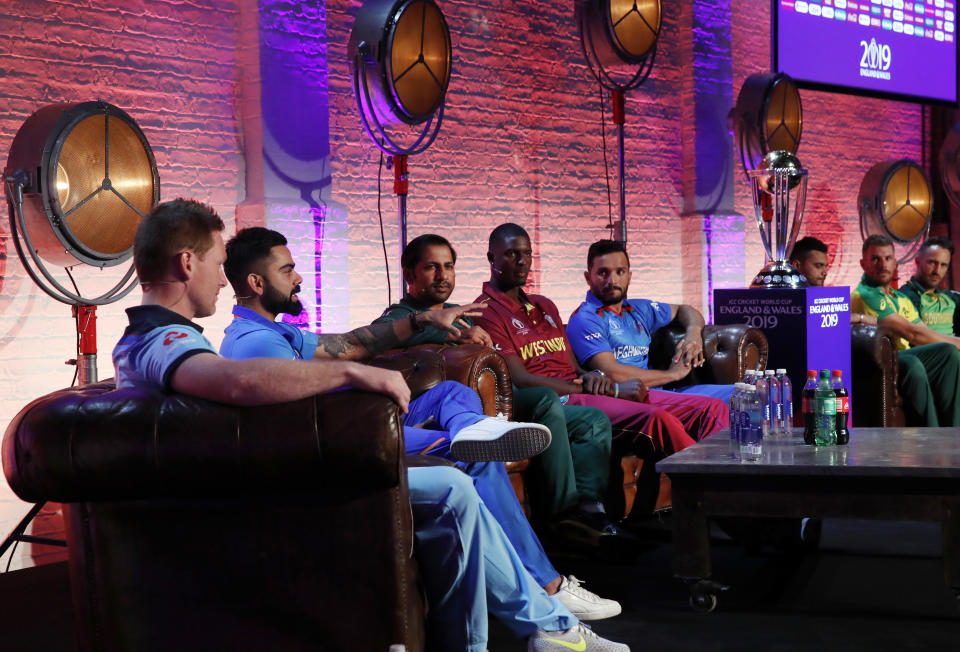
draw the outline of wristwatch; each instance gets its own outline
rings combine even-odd
[[[409,320],[411,329],[414,333],[419,333],[424,331],[426,327],[423,325],[417,322],[416,317],[418,313],[411,312],[409,316]]]

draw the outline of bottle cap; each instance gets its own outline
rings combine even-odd
[[[842,375],[842,370],[833,370],[831,374],[835,377],[841,377]]]
[[[769,369],[764,372],[765,374],[765,376],[774,376],[776,371]]]
[[[786,369],[782,368],[777,368],[776,371],[777,374],[786,374]]]
[[[814,370],[808,370],[807,372],[807,376],[810,377],[815,377],[817,376],[817,372]]]

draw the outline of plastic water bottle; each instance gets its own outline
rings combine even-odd
[[[770,417],[771,415],[769,400],[769,396],[768,385],[763,373],[758,372],[756,376],[756,391],[761,407],[761,427],[764,438],[770,435],[771,423]]]
[[[821,369],[819,373],[819,383],[816,391],[815,406],[815,441],[817,446],[831,446],[837,444],[836,421],[836,395],[832,387],[830,369]]]
[[[850,432],[848,428],[849,410],[849,397],[843,381],[841,370],[834,370],[832,376],[832,387],[834,391],[836,399],[836,443],[839,445],[845,445],[849,443]]]
[[[778,414],[781,408],[780,397],[780,386],[776,378],[774,369],[765,371],[764,379],[767,385],[767,415],[768,430],[765,435],[776,436],[780,435],[775,426]]]
[[[754,462],[759,461],[762,451],[762,444],[763,434],[761,422],[762,418],[762,411],[761,400],[755,387],[749,385],[744,389],[743,408],[740,414],[740,457],[743,462]]]
[[[776,371],[776,378],[780,389],[779,414],[779,422],[778,426],[780,434],[788,436],[792,433],[793,421],[792,385],[785,369],[779,367]]]
[[[816,415],[816,393],[818,384],[816,371],[812,370],[808,370],[806,383],[802,391],[802,409],[804,429],[803,437],[806,444],[813,445],[816,443],[815,427]]]
[[[731,396],[729,402],[729,419],[730,441],[730,451],[732,459],[739,459],[740,454],[739,447],[739,439],[738,435],[739,427],[740,402],[743,384],[737,381],[734,386],[734,391]]]

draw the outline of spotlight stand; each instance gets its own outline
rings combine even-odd
[[[592,32],[588,25],[590,18],[589,11],[585,5],[578,3],[577,12],[581,49],[590,71],[601,87],[610,92],[612,104],[612,119],[618,130],[618,162],[620,217],[616,230],[618,242],[626,246],[627,240],[625,176],[625,92],[641,85],[651,73],[656,53],[656,41],[652,47],[650,53],[644,57],[627,81],[621,82],[614,78],[604,67],[599,56]]]

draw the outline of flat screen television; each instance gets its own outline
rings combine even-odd
[[[919,102],[956,105],[958,98],[957,68],[958,56],[957,25],[957,0],[772,0],[773,42],[773,70],[788,74],[800,87],[875,96]]]

